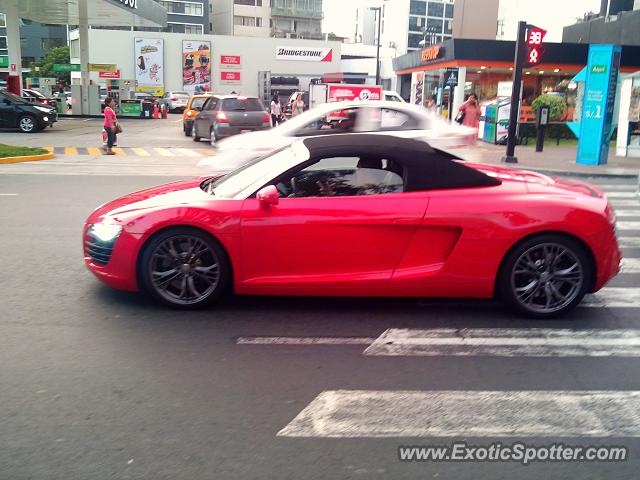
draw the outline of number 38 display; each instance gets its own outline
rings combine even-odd
[[[532,25],[527,25],[526,47],[525,51],[524,62],[524,66],[535,66],[541,62],[544,49],[543,48],[543,42],[547,31]]]

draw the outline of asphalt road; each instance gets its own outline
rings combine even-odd
[[[579,356],[416,355],[411,353],[394,356],[364,355],[366,346],[388,329],[573,329],[579,331],[640,328],[639,308],[580,308],[561,320],[548,322],[519,319],[492,302],[344,299],[229,298],[217,307],[204,311],[182,313],[158,307],[137,294],[117,292],[102,285],[83,267],[80,234],[83,221],[98,204],[133,190],[178,178],[173,176],[58,175],[53,167],[38,173],[5,169],[0,177],[0,249],[2,253],[0,343],[0,479],[33,479],[402,479],[406,478],[505,479],[524,478],[637,479],[640,450],[637,403],[629,402],[596,423],[602,426],[610,420],[620,427],[600,437],[558,435],[558,428],[534,435],[466,435],[463,430],[453,437],[422,435],[384,435],[384,431],[411,431],[412,425],[399,427],[404,413],[374,398],[358,405],[374,419],[386,408],[385,425],[373,425],[370,434],[358,433],[365,419],[339,404],[328,405],[311,420],[312,434],[306,437],[277,435],[323,392],[347,391],[406,392],[477,391],[478,415],[484,414],[483,391],[631,392],[640,390],[640,358],[636,356],[589,356],[589,347]],[[623,445],[630,448],[630,459],[623,463],[540,463],[524,466],[517,463],[475,462],[442,463],[397,461],[399,445],[441,445],[463,439],[484,446],[497,439],[505,444],[520,440],[530,444]],[[630,296],[639,295],[640,275],[633,270],[615,279],[611,287],[627,288]],[[306,344],[238,344],[239,339],[298,337],[310,338]],[[576,429],[600,416],[586,400],[577,411]],[[543,418],[550,413],[549,404],[533,403],[523,407],[522,417]],[[355,435],[329,433],[340,420],[349,425]],[[624,197],[625,209],[640,213],[638,200]],[[631,181],[611,181],[617,191],[632,191]],[[625,257],[640,258],[640,248],[625,248]],[[347,344],[312,344],[338,338]],[[628,231],[629,237],[637,239],[640,231]],[[413,402],[410,410],[429,406]],[[516,418],[512,431],[519,432]]]

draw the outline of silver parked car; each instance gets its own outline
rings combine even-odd
[[[190,96],[189,92],[181,91],[169,91],[164,94],[162,98],[158,100],[159,107],[164,104],[169,112],[183,112],[189,100]]]
[[[235,95],[213,95],[204,105],[200,113],[195,118],[192,130],[192,136],[195,141],[200,141],[201,138],[208,138],[213,146],[218,140],[242,133],[271,129],[271,117],[266,111],[261,101],[255,97],[247,97]]]

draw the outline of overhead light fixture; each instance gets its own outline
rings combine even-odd
[[[561,69],[557,68],[553,70],[555,72],[553,73],[558,73],[560,70]]]
[[[510,67],[509,70],[512,71],[513,71],[513,67]]]
[[[541,74],[544,74],[544,70],[540,70],[539,73],[539,74],[543,75]]]
[[[478,75],[479,74],[483,72],[480,70],[477,71]]]
[[[481,66],[480,68],[483,70],[487,68],[486,66]]]
[[[530,71],[526,71],[525,73],[526,75],[530,75],[532,73]]]

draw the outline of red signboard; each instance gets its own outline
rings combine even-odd
[[[220,64],[223,65],[239,66],[241,63],[241,58],[240,56],[230,55],[221,55],[220,58]]]
[[[120,71],[119,69],[114,72],[99,72],[99,78],[118,79],[120,78]]]
[[[525,65],[532,66],[540,63],[543,51],[542,44],[547,31],[532,25],[527,25],[526,52]]]
[[[373,100],[377,101],[382,99],[382,87],[369,85],[356,85],[334,84],[328,86],[328,102],[359,100]]]
[[[240,82],[241,78],[240,77],[240,72],[235,72],[223,71],[221,72],[220,73],[220,80],[223,82]]]

